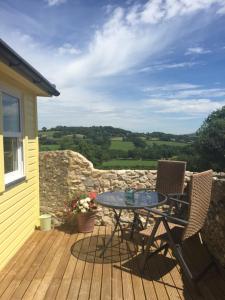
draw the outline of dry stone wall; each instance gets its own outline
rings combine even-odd
[[[155,187],[157,172],[154,170],[99,170],[94,168],[92,163],[80,154],[69,150],[65,151],[58,151],[44,152],[40,153],[40,202],[41,212],[51,214],[56,226],[66,221],[65,206],[65,201],[70,198],[77,191],[87,192],[94,191],[98,193],[111,190],[116,190],[128,188],[148,188],[152,189]],[[203,236],[211,252],[225,267],[225,174],[220,174],[215,174],[213,186],[212,199],[211,205],[203,232]],[[111,211],[106,208],[99,207],[96,222],[97,225],[101,225],[112,224],[113,220],[113,215]],[[123,211],[123,219],[131,219],[131,213]],[[186,186],[190,178],[192,172],[186,172],[185,182]]]

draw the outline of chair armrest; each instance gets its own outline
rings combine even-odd
[[[170,193],[169,192],[168,197],[172,197],[176,196],[180,197],[181,196],[187,196],[187,193]]]
[[[186,201],[181,200],[171,197],[168,199],[182,204],[190,205],[190,203]]]
[[[177,223],[181,225],[186,226],[188,223],[189,222],[183,219],[171,216],[167,215],[169,216],[165,216],[165,218],[168,222]]]
[[[146,207],[145,209],[150,212],[158,215],[165,218],[166,219],[170,222],[174,222],[184,226],[188,224],[188,221],[185,220],[177,217],[171,216],[171,215],[161,211],[157,210],[158,209],[148,208]]]

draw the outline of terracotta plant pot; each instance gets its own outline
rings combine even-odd
[[[78,231],[83,233],[92,232],[94,228],[95,219],[96,213],[94,212],[88,212],[84,213],[78,213],[76,217],[77,217],[77,223]]]

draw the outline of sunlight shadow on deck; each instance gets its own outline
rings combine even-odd
[[[82,239],[72,245],[71,250],[71,254],[76,257],[87,262],[93,263],[114,263],[126,260],[132,255],[136,255],[135,247],[132,242],[126,241],[121,242],[121,239],[114,235],[112,242],[107,249],[103,257],[99,256],[104,245],[110,237],[110,235],[100,235],[98,236],[93,236]]]

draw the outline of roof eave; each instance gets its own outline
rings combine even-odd
[[[59,96],[60,94],[53,84],[52,84],[41,74],[27,62],[10,47],[2,40],[0,38],[0,60],[6,64],[15,71],[37,86],[42,90],[46,92],[49,96]]]

